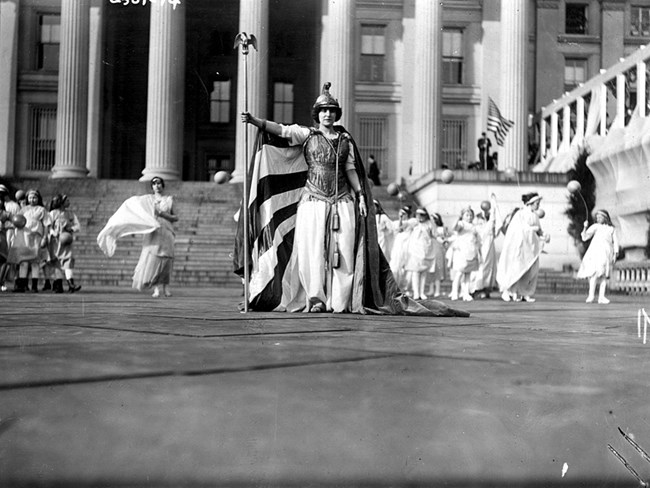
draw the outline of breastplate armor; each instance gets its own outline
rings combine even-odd
[[[304,153],[308,168],[306,190],[315,197],[334,198],[336,191],[335,185],[336,177],[336,164],[338,163],[338,189],[339,199],[349,193],[345,166],[349,155],[350,146],[347,138],[340,136],[335,140],[328,140],[321,134],[315,133],[305,142]],[[338,149],[338,162],[337,160],[337,147]]]

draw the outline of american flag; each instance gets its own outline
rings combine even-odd
[[[490,96],[489,101],[487,123],[487,130],[494,133],[497,144],[503,146],[505,138],[509,129],[514,125],[514,122],[503,117],[494,101]]]

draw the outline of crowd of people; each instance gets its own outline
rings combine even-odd
[[[403,290],[417,300],[441,296],[441,281],[448,278],[451,282],[450,299],[470,301],[476,298],[490,298],[490,294],[498,290],[501,299],[507,302],[515,301],[534,302],[540,266],[539,259],[545,244],[550,241],[550,235],[543,231],[540,219],[544,212],[540,208],[541,196],[534,192],[522,195],[522,208],[517,207],[497,221],[497,203],[495,195],[480,204],[480,211],[476,212],[469,206],[462,209],[458,218],[449,229],[443,224],[440,214],[427,212],[423,207],[414,212],[410,206],[405,206],[399,210],[397,219],[393,221],[386,215],[380,202],[375,200],[377,227],[382,250],[390,259],[390,266]],[[595,301],[598,286],[598,303],[605,304],[610,302],[605,296],[607,281],[618,252],[618,244],[615,231],[607,210],[597,210],[595,224],[584,223],[583,241],[592,241],[576,277],[590,280],[587,304]],[[503,235],[502,249],[498,261],[494,239]]]
[[[64,292],[64,279],[68,286],[67,291],[73,293],[80,290],[82,286],[75,284],[74,271],[74,247],[75,235],[82,230],[78,219],[70,207],[71,203],[66,194],[56,194],[46,206],[38,189],[18,190],[14,194],[4,185],[0,184],[0,291],[10,291],[6,283],[13,282],[13,292],[22,293],[27,291],[38,292],[42,280],[43,285],[40,291]]]

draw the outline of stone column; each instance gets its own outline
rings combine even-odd
[[[90,13],[90,31],[89,72],[88,115],[87,154],[87,168],[91,177],[99,177],[99,169],[102,109],[101,100],[101,91],[103,67],[102,62],[102,41],[103,37],[102,18],[104,13],[103,0],[91,0]]]
[[[148,181],[154,176],[159,176],[166,180],[177,180],[181,178],[181,171],[183,151],[185,48],[185,3],[173,5],[167,2],[151,2],[148,80],[146,151],[146,162],[140,181]]]
[[[18,29],[18,21],[20,4],[19,0],[2,0],[0,4],[0,64],[3,68],[0,72],[0,175],[11,177],[14,173],[14,168],[16,104]]]
[[[528,0],[501,0],[501,30],[502,34],[501,45],[501,88],[500,99],[498,103],[502,116],[514,122],[505,138],[504,146],[499,155],[499,170],[510,168],[520,171],[528,170],[527,151],[528,143],[527,118],[527,88],[526,67],[528,44],[527,16]]]
[[[355,45],[354,41],[356,12],[356,0],[327,0],[324,5],[323,18],[323,33],[321,38],[320,61],[320,72],[318,92],[314,93],[314,101],[319,94],[323,84],[328,81],[332,83],[330,90],[331,95],[338,100],[342,110],[342,117],[338,123],[351,132],[354,132],[355,110],[354,82],[355,78],[354,64],[355,56]]]
[[[88,98],[89,17],[89,0],[61,0],[61,35],[57,105],[57,124],[55,164],[52,170],[52,178],[74,178],[85,177],[88,172],[86,165]]]
[[[258,117],[267,118],[268,68],[268,59],[270,50],[268,37],[269,21],[269,0],[240,0],[240,14],[239,33],[245,32],[249,36],[254,35],[257,41],[257,50],[249,45],[249,55],[243,56],[241,47],[237,48],[238,63],[237,84],[236,140],[235,169],[232,175],[231,183],[243,182],[246,165],[246,158],[251,158],[257,128],[251,125],[246,126],[240,122],[240,114],[245,111],[247,104],[248,112]],[[248,138],[248,151],[246,143]],[[248,137],[245,136],[248,129]]]
[[[429,172],[440,166],[442,123],[442,85],[441,81],[442,61],[442,5],[440,1],[424,0],[415,0],[415,47],[414,98],[416,102],[413,117],[414,139],[414,155],[412,176],[417,177]]]

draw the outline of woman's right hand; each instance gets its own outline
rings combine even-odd
[[[245,123],[249,123],[253,124],[254,117],[248,112],[242,112],[241,115],[241,122],[247,124]]]

